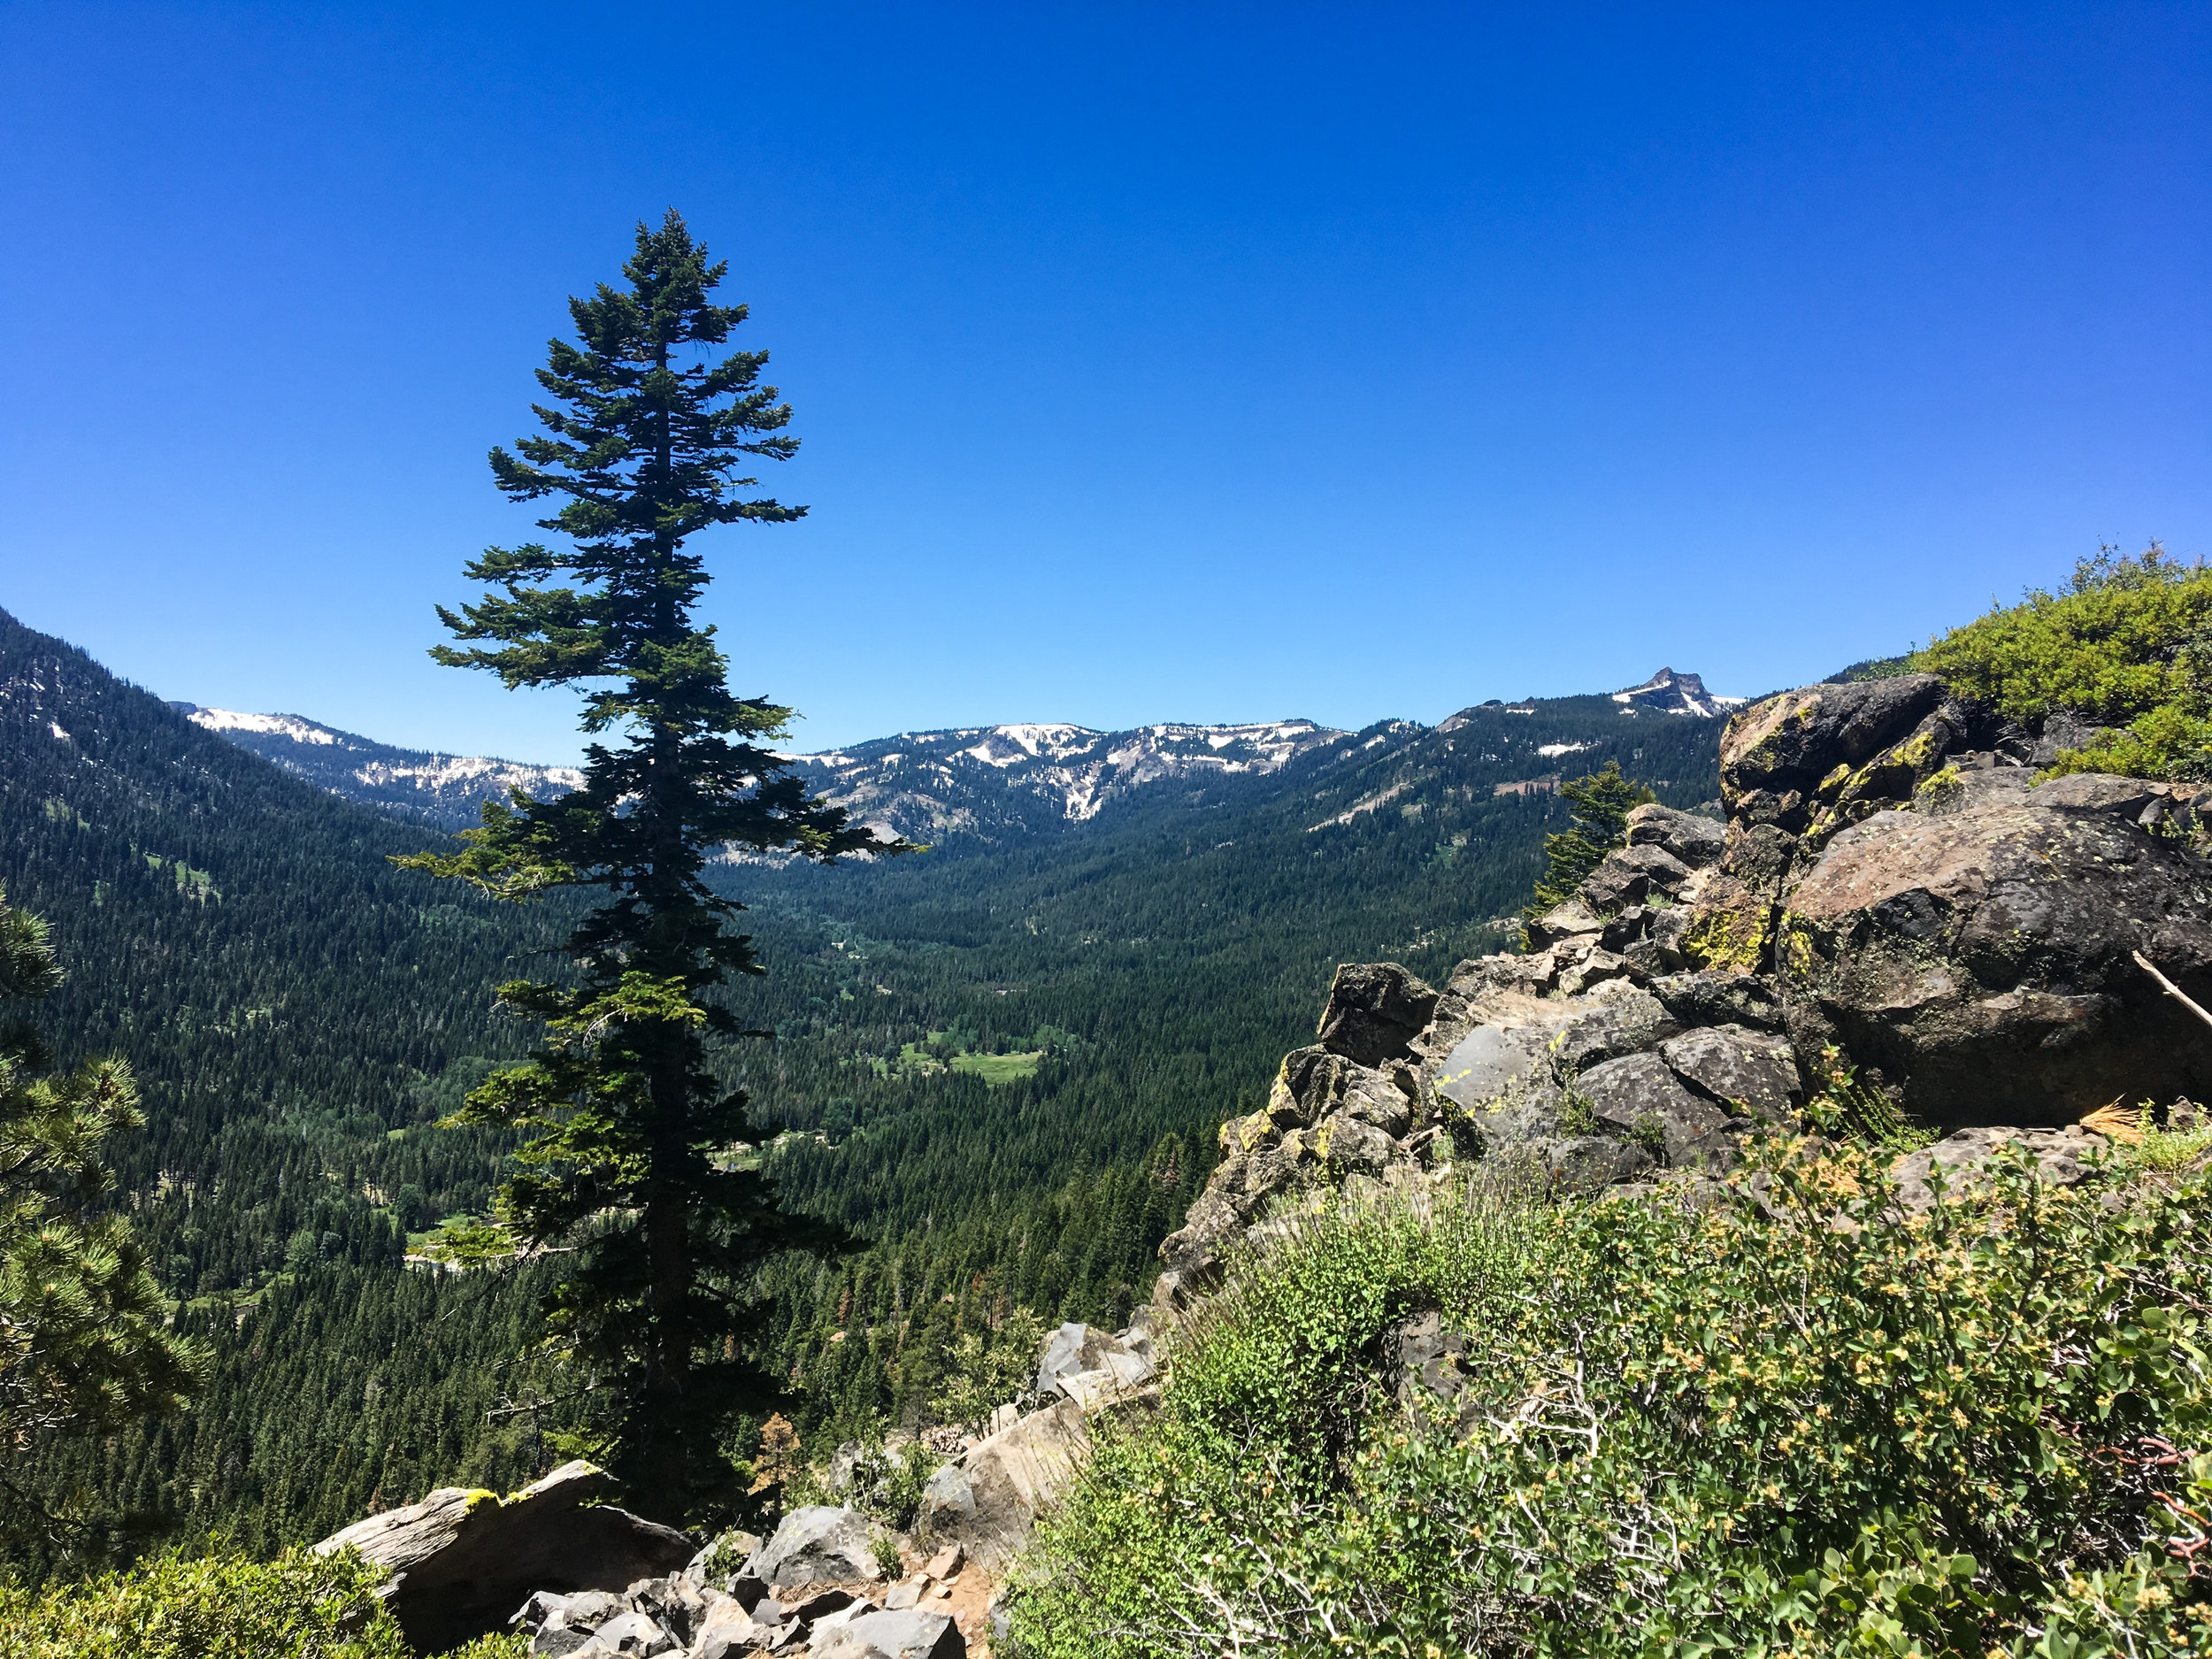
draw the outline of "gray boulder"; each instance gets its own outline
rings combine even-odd
[[[1692,874],[1689,867],[1656,842],[1633,843],[1609,854],[1581,884],[1583,900],[1601,914],[1613,916],[1630,905],[1640,904],[1655,892],[1671,897],[1680,891]]]
[[[597,1627],[589,1642],[579,1651],[586,1655],[618,1655],[626,1659],[647,1659],[675,1650],[680,1644],[661,1624],[642,1611],[620,1612]]]
[[[1895,1092],[1906,1111],[1942,1127],[1998,1124],[2053,1128],[2115,1098],[2169,1100],[2212,1093],[2212,1048],[2202,1027],[2131,960],[2138,949],[2200,1002],[2212,1000],[2212,869],[2176,844],[2105,811],[2026,804],[1941,817],[1886,811],[1837,836],[1790,895],[1776,953],[1795,1048],[1808,1054],[1832,1042]]]
[[[1563,1063],[1578,1070],[1626,1055],[1647,1051],[1677,1033],[1679,1027],[1658,999],[1646,990],[1623,980],[1600,985],[1578,1002],[1563,1003],[1556,1051]]]
[[[969,1507],[944,1511],[933,1526],[933,1538],[963,1545],[966,1556],[990,1570],[1003,1563],[1027,1540],[1038,1515],[1065,1492],[1077,1469],[1091,1449],[1085,1412],[1075,1402],[1063,1398],[1050,1407],[1027,1414],[1008,1428],[977,1443],[967,1454],[961,1470],[968,1486]]]
[[[1717,820],[1650,803],[1631,810],[1626,821],[1628,846],[1656,845],[1691,870],[1704,868],[1717,860],[1725,847],[1725,826]]]
[[[733,1600],[721,1600],[711,1606],[694,1640],[687,1659],[732,1659],[769,1641],[774,1627],[757,1624],[744,1608]]]
[[[975,1495],[964,1469],[949,1463],[933,1472],[924,1486],[918,1504],[918,1521],[920,1531],[933,1536],[951,1533],[975,1513]]]
[[[1597,1118],[1633,1138],[1647,1125],[1655,1125],[1663,1140],[1667,1164],[1678,1168],[1707,1165],[1717,1156],[1724,1164],[1734,1148],[1725,1133],[1730,1123],[1728,1113],[1688,1088],[1660,1055],[1642,1053],[1609,1061],[1579,1076],[1574,1087],[1588,1100]]]
[[[1571,939],[1602,933],[1607,919],[1579,895],[1572,896],[1526,926],[1525,931],[1531,948],[1536,949]]]
[[[2069,710],[2057,710],[2049,715],[2025,757],[2027,765],[2040,769],[2055,764],[2062,751],[2082,748],[2113,728],[2094,724]]]
[[[1049,1394],[1065,1379],[1084,1373],[1107,1371],[1128,1386],[1141,1386],[1155,1374],[1152,1362],[1131,1349],[1112,1334],[1079,1322],[1071,1322],[1048,1333],[1042,1348],[1035,1380],[1036,1392]]]
[[[1338,969],[1317,1032],[1323,1046],[1363,1065],[1374,1066],[1407,1055],[1409,1043],[1427,1025],[1438,1002],[1438,993],[1397,964],[1345,964]]]
[[[2102,773],[2076,773],[2057,777],[2026,792],[2024,805],[2114,814],[2134,820],[2154,802],[2168,799],[2168,792],[2161,786],[2137,779]]]
[[[877,1581],[879,1578],[867,1519],[856,1510],[846,1507],[810,1506],[789,1512],[750,1564],[750,1573],[787,1601],[780,1592],[820,1585]]]
[[[1778,1123],[1789,1115],[1801,1089],[1795,1054],[1786,1041],[1732,1025],[1689,1031],[1662,1044],[1659,1053],[1678,1077],[1725,1109]]]
[[[438,1653],[499,1630],[534,1592],[618,1591],[638,1579],[680,1571],[696,1548],[687,1535],[610,1506],[580,1507],[611,1488],[611,1478],[587,1463],[566,1463],[508,1502],[491,1493],[448,1488],[434,1492],[421,1502],[365,1519],[312,1546],[318,1555],[353,1548],[392,1574],[380,1593],[410,1643],[419,1651]]]
[[[1642,1145],[1609,1135],[1579,1137],[1540,1143],[1538,1147],[1555,1186],[1566,1190],[1589,1193],[1613,1185],[1636,1180],[1654,1168],[1658,1159]]]
[[[817,1636],[810,1650],[812,1659],[964,1659],[967,1647],[956,1622],[948,1615],[912,1609],[877,1611],[846,1622]]]
[[[1899,1202],[1916,1213],[1932,1209],[1937,1200],[1929,1177],[1937,1168],[1942,1170],[1947,1194],[1956,1197],[1978,1185],[1978,1174],[2002,1146],[2013,1144],[2034,1158],[2039,1179],[2055,1187],[2072,1187],[2088,1179],[2093,1171],[2091,1156],[2107,1148],[2107,1141],[2073,1124],[2060,1129],[2023,1129],[2007,1126],[1986,1126],[1963,1129],[1929,1147],[1896,1160],[1889,1171],[1899,1187]]]
[[[1786,1029],[1786,1014],[1776,988],[1769,979],[1753,973],[1708,971],[1674,974],[1652,979],[1647,988],[1671,1018],[1684,1027],[1736,1025],[1773,1033]]]
[[[1557,1026],[1536,1025],[1512,1026],[1487,1024],[1477,1025],[1449,1051],[1435,1072],[1433,1082],[1437,1090],[1458,1105],[1472,1111],[1525,1092],[1534,1080],[1548,1078]]]

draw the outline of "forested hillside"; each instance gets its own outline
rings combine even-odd
[[[1070,833],[1000,846],[952,836],[922,856],[825,870],[733,862],[715,879],[748,903],[769,976],[747,983],[738,1012],[780,1038],[736,1051],[758,1123],[786,1133],[761,1150],[795,1199],[875,1241],[835,1266],[780,1276],[776,1326],[761,1333],[801,1389],[792,1411],[804,1435],[851,1432],[940,1388],[951,1340],[1026,1305],[1045,1318],[1118,1319],[1148,1281],[1154,1250],[1212,1168],[1214,1125],[1263,1094],[1280,1052],[1302,1040],[1335,963],[1390,956],[1434,976],[1459,956],[1498,948],[1562,814],[1544,780],[1617,758],[1675,804],[1714,795],[1716,724],[1588,698],[1471,710],[1438,728],[1386,723],[1272,773],[1132,794]],[[111,1521],[228,1526],[250,1547],[320,1535],[359,1513],[455,1479],[509,1488],[542,1470],[556,1416],[503,1410],[539,1399],[534,1363],[519,1356],[532,1286],[517,1277],[403,1272],[403,1235],[483,1206],[503,1150],[487,1133],[436,1127],[472,1082],[527,1035],[491,1015],[490,989],[558,933],[557,912],[490,906],[385,863],[437,837],[312,788],[111,676],[73,649],[0,618],[0,875],[12,898],[49,918],[71,980],[48,1012],[64,1053],[121,1052],[139,1068],[150,1126],[117,1161],[180,1322],[216,1345],[218,1376],[195,1413],[46,1471],[88,1485]]]

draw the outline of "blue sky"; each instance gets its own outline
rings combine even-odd
[[[572,698],[518,695],[424,657],[470,554],[535,534],[488,483],[484,451],[529,429],[530,376],[572,294],[616,273],[635,220],[675,204],[731,266],[805,448],[772,481],[807,521],[719,533],[712,602],[740,689],[797,704],[806,748],[918,726],[994,721],[1436,718],[1480,698],[1611,688],[1668,663],[1736,693],[1796,683],[1961,621],[2109,541],[2212,554],[2212,7],[906,6],[109,4],[0,6],[1,605],[168,697],[309,715],[393,741],[554,759],[574,752]]]

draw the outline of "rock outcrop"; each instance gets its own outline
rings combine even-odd
[[[850,1508],[812,1506],[797,1509],[784,1516],[775,1532],[749,1563],[746,1575],[757,1579],[772,1591],[824,1584],[875,1582],[880,1576],[874,1556],[867,1519]]]
[[[558,1659],[755,1659],[756,1655],[810,1655],[826,1659],[964,1659],[968,1643],[948,1599],[965,1562],[958,1548],[941,1550],[923,1567],[885,1593],[867,1518],[851,1509],[815,1506],[795,1510],[734,1571],[715,1577],[716,1549],[701,1550],[679,1574],[633,1583],[623,1593],[533,1594],[507,1623],[529,1637],[532,1653]]]
[[[369,1517],[313,1546],[319,1555],[352,1547],[392,1574],[380,1593],[408,1640],[419,1651],[436,1653],[500,1629],[532,1593],[619,1592],[633,1582],[678,1571],[695,1553],[695,1544],[683,1534],[610,1506],[581,1507],[611,1488],[611,1478],[587,1463],[565,1464],[508,1501],[488,1492],[449,1488],[434,1491],[421,1502]]]
[[[1848,1065],[1903,1114],[1939,1131],[1974,1132],[1916,1156],[1946,1166],[1983,1156],[1996,1140],[2025,1138],[2055,1180],[2093,1138],[2066,1127],[2114,1098],[2164,1102],[2212,1092],[2212,1035],[2134,962],[2137,951],[2193,996],[2212,1002],[2212,871],[2198,813],[2212,823],[2212,790],[2080,774],[2037,782],[2054,739],[2013,726],[1924,674],[1788,692],[1741,710],[1721,739],[1724,823],[1652,803],[1630,814],[1626,838],[1565,902],[1528,926],[1526,952],[1461,963],[1440,992],[1391,963],[1340,968],[1314,1045],[1286,1056],[1263,1110],[1222,1126],[1222,1162],[1181,1229],[1164,1243],[1157,1302],[1177,1306],[1204,1292],[1229,1246],[1253,1234],[1269,1207],[1296,1194],[1367,1181],[1414,1187],[1471,1158],[1512,1157],[1550,1181],[1580,1187],[1705,1179],[1740,1162],[1748,1136],[1791,1125],[1833,1065]],[[1898,1171],[1907,1197],[1926,1190],[1924,1166]]]

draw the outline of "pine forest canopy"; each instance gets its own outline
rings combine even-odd
[[[532,1132],[497,1199],[500,1219],[525,1251],[575,1251],[547,1306],[549,1331],[569,1357],[589,1417],[586,1438],[638,1496],[681,1519],[727,1511],[734,1473],[719,1450],[736,1411],[772,1401],[777,1388],[756,1363],[760,1270],[781,1252],[837,1248],[841,1233],[783,1209],[769,1175],[729,1161],[751,1132],[743,1090],[725,1088],[706,1065],[706,1040],[752,1035],[713,994],[733,975],[759,972],[751,939],[727,926],[742,907],[702,879],[710,856],[730,846],[829,862],[848,852],[905,852],[809,796],[804,782],[766,743],[785,733],[790,710],[731,694],[714,632],[691,621],[709,574],[689,539],[713,526],[795,520],[804,510],[740,493],[757,486],[746,466],[793,456],[789,409],[759,379],[766,354],[739,351],[684,364],[683,355],[723,345],[747,313],[708,299],[725,274],[672,210],[658,228],[640,225],[624,292],[604,286],[570,304],[580,342],[552,342],[539,434],[490,456],[496,485],[511,501],[559,500],[541,525],[572,544],[488,549],[467,573],[504,589],[442,620],[470,649],[436,648],[437,661],[495,672],[508,687],[582,686],[588,745],[582,787],[555,800],[490,803],[461,852],[408,854],[397,862],[513,900],[576,886],[608,895],[570,933],[571,980],[509,981],[497,994],[507,1009],[543,1024],[548,1038],[527,1063],[495,1072],[469,1094],[460,1121]]]

